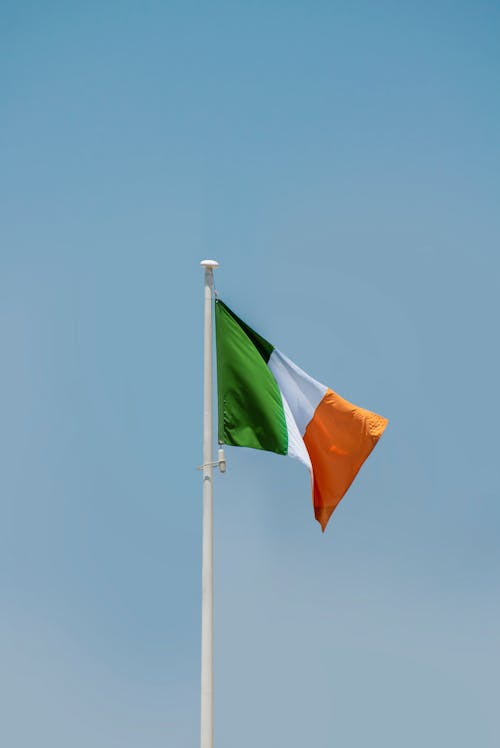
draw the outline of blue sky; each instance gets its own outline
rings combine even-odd
[[[202,284],[199,260],[213,256],[222,264],[215,279],[220,294],[235,311],[307,371],[348,398],[391,419],[385,434],[323,536],[312,514],[307,473],[300,464],[269,454],[227,449],[228,473],[216,479],[216,748],[369,746],[498,746],[500,737],[497,701],[500,655],[498,450],[500,165],[500,7],[492,2],[389,3],[297,2],[3,3],[0,12],[1,387],[0,569],[1,743],[10,746],[187,748],[198,744],[200,629],[201,483]]]

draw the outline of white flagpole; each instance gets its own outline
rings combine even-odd
[[[214,736],[213,670],[213,445],[212,388],[212,310],[213,288],[213,271],[219,264],[213,260],[204,260],[200,263],[204,270],[204,373],[203,396],[203,529],[202,552],[202,607],[201,636],[201,705],[200,744],[201,748],[213,748]]]

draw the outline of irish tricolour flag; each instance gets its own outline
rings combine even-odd
[[[352,404],[308,375],[233,313],[219,298],[215,304],[217,356],[218,393],[218,430],[220,442],[229,445],[256,448],[294,457],[301,461],[310,471],[315,516],[324,530],[333,511],[343,497],[366,459],[377,443],[387,424],[387,419]]]

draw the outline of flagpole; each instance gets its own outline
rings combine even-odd
[[[204,260],[200,263],[204,270],[204,366],[203,389],[203,519],[202,542],[202,609],[201,632],[201,701],[200,744],[201,748],[213,748],[214,734],[213,654],[213,453],[212,378],[212,310],[213,288],[213,271],[219,264],[213,260]]]

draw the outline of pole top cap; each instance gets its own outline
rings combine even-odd
[[[219,264],[217,261],[209,259],[205,259],[207,260],[201,260],[200,265],[206,269],[211,269],[215,268],[219,266]]]

